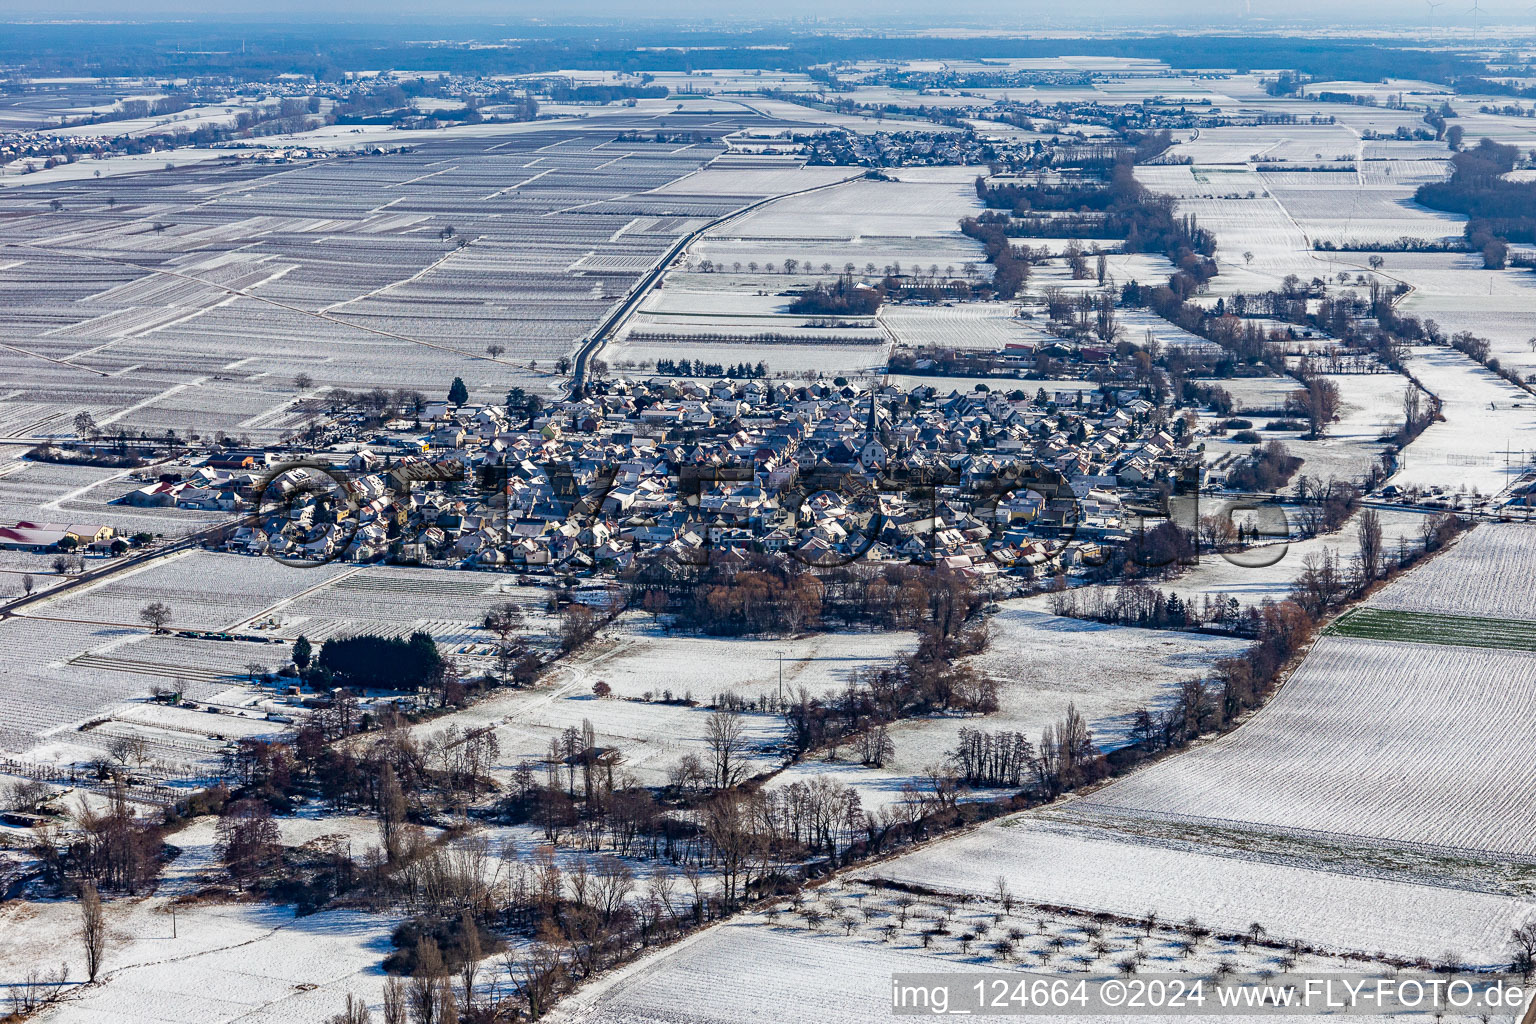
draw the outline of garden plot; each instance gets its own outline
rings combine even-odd
[[[1491,496],[1502,492],[1521,475],[1531,452],[1536,452],[1536,398],[1503,380],[1455,350],[1432,346],[1415,346],[1406,365],[1428,389],[1441,398],[1444,421],[1433,423],[1399,456],[1399,469],[1391,481],[1400,487],[1428,489],[1438,487],[1452,493]]]
[[[1487,524],[1481,525],[1457,541],[1454,548],[1388,585],[1370,599],[1371,608],[1514,619],[1536,618],[1536,529],[1524,524]]]
[[[1524,811],[1524,797],[1536,784],[1536,656],[1514,652],[1325,637],[1319,641],[1276,698],[1246,725],[1220,739],[1154,765],[1093,796],[1093,803],[1123,810],[1433,846],[1536,859],[1536,825]]]
[[[1157,709],[1173,700],[1180,681],[1208,677],[1216,660],[1241,654],[1249,645],[1231,638],[1107,625],[1033,611],[1026,602],[1010,601],[988,620],[992,638],[987,651],[969,660],[972,668],[998,679],[1000,711],[983,717],[941,717],[900,722],[891,731],[896,753],[893,767],[913,772],[942,761],[954,747],[959,728],[1022,732],[1034,743],[1045,726],[1057,723],[1072,704],[1085,717],[1101,750],[1124,745],[1137,708]]]

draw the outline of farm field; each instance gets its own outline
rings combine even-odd
[[[792,638],[714,637],[672,633],[640,612],[628,612],[609,630],[616,649],[593,670],[619,697],[638,698],[649,692],[658,698],[665,691],[706,701],[721,693],[749,699],[777,692],[781,655],[785,693],[795,694],[803,687],[817,697],[844,688],[852,675],[887,663],[902,651],[916,645],[917,635],[909,632],[825,632]]]
[[[1454,548],[1380,590],[1370,601],[1370,608],[1513,619],[1528,619],[1536,603],[1536,535],[1528,525],[1491,523],[1480,526],[1459,540]]]
[[[622,768],[648,785],[665,785],[668,771],[690,752],[707,761],[704,724],[716,696],[727,695],[749,701],[778,694],[779,654],[783,654],[784,690],[791,697],[803,687],[818,697],[845,687],[852,673],[888,663],[901,649],[917,641],[908,633],[828,633],[797,639],[727,639],[670,634],[640,614],[631,612],[586,649],[566,659],[533,690],[499,692],[469,708],[417,728],[424,736],[456,724],[465,730],[492,726],[501,750],[495,773],[508,776],[521,762],[540,760],[563,731],[591,722],[599,744],[623,752]],[[753,773],[776,767],[780,760],[764,750],[782,737],[784,725],[777,714],[749,713],[744,717]],[[599,700],[592,691],[598,681],[609,683],[613,696]]]
[[[1457,253],[1428,253],[1391,255],[1383,272],[1409,283],[1415,289],[1399,303],[1401,312],[1436,321],[1447,335],[1466,330],[1490,341],[1492,355],[1524,376],[1536,371],[1536,354],[1528,344],[1532,335],[1530,312],[1536,296],[1536,275],[1517,269],[1490,271],[1482,269],[1482,260],[1474,255]]]
[[[270,559],[192,550],[119,573],[100,583],[87,585],[59,599],[32,605],[26,613],[27,617],[73,619],[109,625],[142,625],[138,612],[152,601],[163,600],[173,608],[170,629],[229,630],[277,602],[324,583],[340,573],[356,571],[356,567],[333,563],[306,571]]]
[[[1400,487],[1438,488],[1461,495],[1494,496],[1505,490],[1528,468],[1521,454],[1536,451],[1536,398],[1500,378],[1453,349],[1417,345],[1406,365],[1442,402],[1444,421],[1431,424],[1404,452],[1392,481]]]
[[[1536,622],[1530,621],[1390,610],[1378,608],[1360,608],[1347,613],[1329,626],[1327,632],[1332,635],[1377,640],[1517,650],[1536,653]]]
[[[669,771],[690,753],[706,761],[705,724],[710,712],[702,707],[656,701],[595,697],[591,687],[604,678],[605,663],[622,655],[617,645],[602,646],[547,675],[536,689],[499,691],[467,709],[435,719],[412,730],[421,739],[455,726],[465,730],[493,729],[500,753],[490,770],[493,777],[509,782],[520,764],[541,762],[568,728],[579,732],[590,722],[597,746],[617,750],[622,756],[619,768],[647,787],[667,785]],[[745,715],[744,734],[751,749],[744,756],[752,774],[768,770],[780,762],[760,749],[779,737],[784,727],[778,715]]]
[[[1254,906],[1256,885],[1286,901],[1270,935],[1290,937],[1337,924],[1350,928],[1350,936],[1369,941],[1359,910],[1381,900],[1395,948],[1430,948],[1437,939],[1469,937],[1452,931],[1445,921],[1475,922],[1476,941],[1491,944],[1514,912],[1510,901],[1483,900],[1467,894],[1302,872],[1258,871],[1244,877],[1241,862],[1207,865],[1149,852],[1151,872],[1129,859],[1136,851],[1129,845],[1028,832],[1021,824],[1015,829],[988,825],[974,834],[884,863],[852,880],[835,880],[813,889],[806,905],[821,910],[831,922],[813,931],[784,905],[719,924],[602,977],[559,1006],[550,1019],[561,1024],[673,1024],[684,1019],[712,1024],[781,1021],[791,1024],[837,1024],[892,1019],[890,975],[900,972],[961,975],[984,971],[1038,971],[1072,980],[1113,978],[1115,960],[1130,950],[1146,953],[1145,970],[1210,977],[1223,961],[1240,973],[1279,972],[1283,953],[1244,944],[1232,936],[1252,923],[1239,917]],[[1088,918],[1060,913],[1063,904],[1140,918],[1149,908],[1131,889],[1141,883],[1164,921],[1183,920],[1176,885],[1193,881],[1210,891],[1227,885],[1217,916],[1198,915],[1205,925],[1230,930],[1184,952],[1176,935],[1160,928],[1148,937],[1137,925],[1113,921],[1094,934]],[[1290,969],[1300,972],[1347,972],[1359,967],[1333,951],[1299,955]],[[880,882],[912,877],[931,890],[904,909]],[[998,865],[1018,902],[1010,914],[995,898]],[[1168,1020],[1164,1017],[1071,1015],[1072,1020],[1096,1023]],[[994,951],[994,936],[1021,932],[1007,960]],[[1078,884],[1085,874],[1073,865],[1104,863],[1091,890]],[[1206,1013],[1195,1019],[1231,1024],[1254,1018]],[[948,934],[924,941],[919,932],[945,920]],[[965,932],[982,936],[965,952],[956,939]],[[940,862],[949,850],[957,856],[952,866]]]
[[[1511,182],[1536,183],[1536,27],[1431,3],[1406,22],[1227,5],[1210,18],[1069,10],[952,25],[889,11],[713,12],[701,21],[587,18],[578,10],[478,21],[448,4],[426,40],[384,16],[360,28],[271,12],[242,22],[28,19],[0,44],[0,518],[149,533],[126,559],[14,527],[0,541],[50,552],[0,551],[0,1015],[56,1024],[858,1024],[889,1019],[894,972],[1054,974],[1065,980],[1524,970],[1536,952],[1536,559],[1536,489],[1536,234]],[[211,549],[263,547],[222,512],[126,504],[147,483],[190,504],[247,506],[259,468],[293,460],[353,477],[361,544],[310,570]],[[325,547],[354,516],[296,486],[285,509],[235,518]],[[102,892],[110,930],[103,977],[80,984],[90,881]],[[1006,354],[922,364],[976,377],[887,373],[898,349]],[[1300,403],[1315,378],[1337,387],[1338,413],[1309,439]],[[111,437],[154,461],[135,470],[31,461],[31,454],[100,462]],[[1271,441],[1302,462],[1288,479],[1234,472]],[[34,1015],[20,1001],[56,963],[71,972],[63,998]],[[1481,334],[1514,383],[1433,337]],[[876,505],[881,528],[869,562],[841,564]],[[1413,201],[1457,169],[1445,200],[1481,223]],[[1063,1014],[1062,1023],[1135,1024],[1186,1018]],[[1422,435],[1396,451],[1406,410],[1430,411]],[[411,1010],[383,1005],[401,961]],[[796,301],[846,277],[868,292]],[[984,562],[993,541],[1022,551],[1010,569]],[[1422,553],[1386,584],[1365,570]],[[1031,491],[992,508],[999,487],[1024,479]],[[166,629],[144,621],[151,601],[170,605]],[[121,800],[141,822],[92,816]]]
[[[1276,698],[1248,724],[1220,739],[1150,767],[1095,795],[1092,803],[1118,809],[1417,844],[1536,859],[1536,827],[1520,809],[1519,795],[1536,783],[1536,656],[1519,652],[1327,637],[1322,637]]]
[[[1390,437],[1402,423],[1403,393],[1410,385],[1406,378],[1392,373],[1323,375],[1337,386],[1340,398],[1339,418],[1330,424],[1323,438],[1307,438],[1304,431],[1269,431],[1262,420],[1253,422],[1263,443],[1279,439],[1289,454],[1305,460],[1289,488],[1293,490],[1300,479],[1354,481],[1363,479],[1378,463],[1386,447],[1381,438]],[[1296,392],[1293,380],[1285,378],[1272,388],[1243,388],[1233,392],[1240,405],[1251,401],[1268,412],[1283,409],[1287,395]],[[1233,431],[1224,436],[1207,438],[1205,458],[1208,464],[1245,457],[1253,445],[1236,442]]]
[[[788,258],[819,267],[826,262],[839,272],[849,262],[865,274],[871,264],[880,272],[887,266],[959,266],[982,258],[981,245],[959,234],[958,221],[982,208],[974,193],[975,169],[959,167],[946,176],[922,175],[911,181],[855,181],[803,195],[788,197],[711,230],[689,249],[694,257],[730,266],[737,262],[781,265]]]
[[[977,304],[969,303],[951,307],[886,304],[878,318],[899,344],[910,347],[938,346],[946,348],[1000,351],[1011,345],[1032,347],[1052,340],[1044,332],[1015,316],[1016,305],[999,303]]]
[[[0,297],[11,314],[0,334],[0,377],[25,383],[4,400],[43,434],[69,434],[67,420],[83,408],[114,428],[273,438],[301,423],[293,379],[302,372],[319,386],[412,388],[435,394],[457,375],[475,392],[556,383],[549,371],[686,228],[801,182],[782,158],[768,157],[764,174],[734,174],[736,192],[651,191],[685,178],[723,152],[720,131],[765,121],[758,114],[696,115],[685,112],[665,116],[684,130],[707,115],[717,134],[694,147],[614,139],[631,122],[613,113],[568,126],[510,126],[431,138],[409,153],[325,160],[278,168],[242,160],[79,182],[49,182],[42,176],[0,191],[7,241],[20,258],[8,261]],[[492,339],[508,351],[504,359],[485,354]],[[811,184],[834,176],[810,170]],[[736,157],[738,173],[754,158]]]
[[[1434,957],[1451,948],[1476,965],[1501,963],[1508,929],[1527,912],[1525,901],[1514,897],[1415,882],[1406,875],[1394,878],[1319,869],[1309,864],[1155,841],[1040,815],[1024,814],[885,862],[867,874],[897,882],[971,895],[993,893],[1000,873],[1019,899],[1137,917],[1153,910],[1161,920],[1182,920],[1191,916],[1218,930],[1241,931],[1257,920],[1269,935],[1302,940],[1336,952]]]
[[[1404,238],[1438,241],[1459,239],[1466,221],[1462,217],[1424,208],[1411,200],[1418,183],[1411,180],[1413,170],[1408,168],[1410,181],[1398,182],[1395,175],[1374,174],[1363,181],[1354,173],[1290,175],[1283,186],[1274,180],[1278,175],[1262,175],[1273,196],[1313,243],[1330,243],[1338,249],[1392,243]],[[1296,183],[1302,176],[1311,180]]]

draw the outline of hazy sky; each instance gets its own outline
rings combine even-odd
[[[1023,0],[887,0],[875,5],[866,0],[780,0],[768,5],[756,0],[668,0],[660,5],[612,0],[442,0],[432,5],[416,0],[170,0],[2,0],[0,16],[27,19],[103,18],[140,21],[164,18],[215,20],[222,18],[245,21],[419,19],[449,17],[565,20],[584,17],[747,19],[823,17],[868,21],[899,29],[907,26],[895,18],[920,19],[926,22],[993,18],[1010,27],[1084,25],[1201,20],[1230,24],[1243,16],[1245,0],[1075,0],[1069,4]],[[1354,0],[1346,4],[1331,0],[1246,0],[1254,18],[1295,22],[1303,19],[1360,24],[1386,20],[1424,25],[1430,14],[1424,0]],[[1533,20],[1528,0],[1480,0],[1487,20]],[[1448,0],[1434,12],[1438,23],[1468,20],[1472,0]]]

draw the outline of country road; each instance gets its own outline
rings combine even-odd
[[[574,359],[569,392],[574,400],[584,393],[587,369],[590,362],[607,342],[612,334],[627,321],[644,299],[664,276],[671,265],[686,248],[706,233],[723,224],[780,200],[837,187],[858,179],[862,174],[840,180],[758,200],[715,219],[677,240],[647,273],[632,289],[628,296],[592,333],[581,345]]]

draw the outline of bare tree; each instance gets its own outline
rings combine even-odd
[[[1411,432],[1416,428],[1422,416],[1420,393],[1416,385],[1409,383],[1403,392],[1403,408],[1406,431]]]
[[[522,608],[516,602],[509,601],[499,604],[486,612],[482,622],[483,628],[496,634],[503,643],[507,642],[513,634],[523,627],[525,619]]]
[[[35,588],[35,579],[32,574],[28,573],[22,576],[21,583],[24,595],[29,596]]]
[[[346,998],[346,1004],[343,1010],[326,1019],[325,1024],[372,1024],[372,1017],[366,1003],[349,993]]]
[[[1513,929],[1511,933],[1511,947],[1513,951],[1512,969],[1527,978],[1536,970],[1536,920],[1530,920]]]
[[[113,736],[107,744],[108,755],[119,764],[125,767],[132,761],[141,768],[151,758],[147,740],[141,734]]]
[[[714,711],[706,722],[705,735],[712,756],[714,786],[723,789],[736,785],[744,777],[747,767],[744,756],[747,743],[742,716],[733,711]]]
[[[415,967],[407,989],[407,1002],[412,1020],[417,1024],[453,1024],[453,1021],[441,1021],[438,1016],[441,998],[439,992],[446,969],[438,946],[430,937],[422,936],[417,942]]]
[[[1357,526],[1357,533],[1362,586],[1367,586],[1379,576],[1381,570],[1383,554],[1383,540],[1381,520],[1376,510],[1368,508],[1361,513]]]
[[[258,874],[278,853],[280,842],[280,832],[271,815],[270,809],[264,801],[249,798],[231,802],[224,810],[216,827],[216,850],[232,874],[243,883]]]
[[[396,977],[390,977],[386,981],[383,991],[383,1024],[408,1024],[407,1000],[404,984]]]
[[[1320,376],[1314,376],[1307,380],[1305,389],[1291,394],[1286,398],[1286,408],[1307,417],[1311,437],[1321,437],[1338,415],[1341,402],[1338,386],[1332,381]]]
[[[151,625],[156,633],[163,631],[165,626],[172,620],[172,611],[169,605],[159,601],[153,601],[142,609],[139,616],[142,621]]]
[[[473,1008],[476,984],[480,961],[484,955],[479,933],[479,926],[467,906],[462,912],[459,956],[460,962],[459,973],[464,1003],[466,1010]]]
[[[86,881],[80,885],[79,900],[81,913],[80,936],[85,956],[88,982],[93,983],[97,980],[104,957],[107,943],[107,931],[103,906],[94,882]]]

